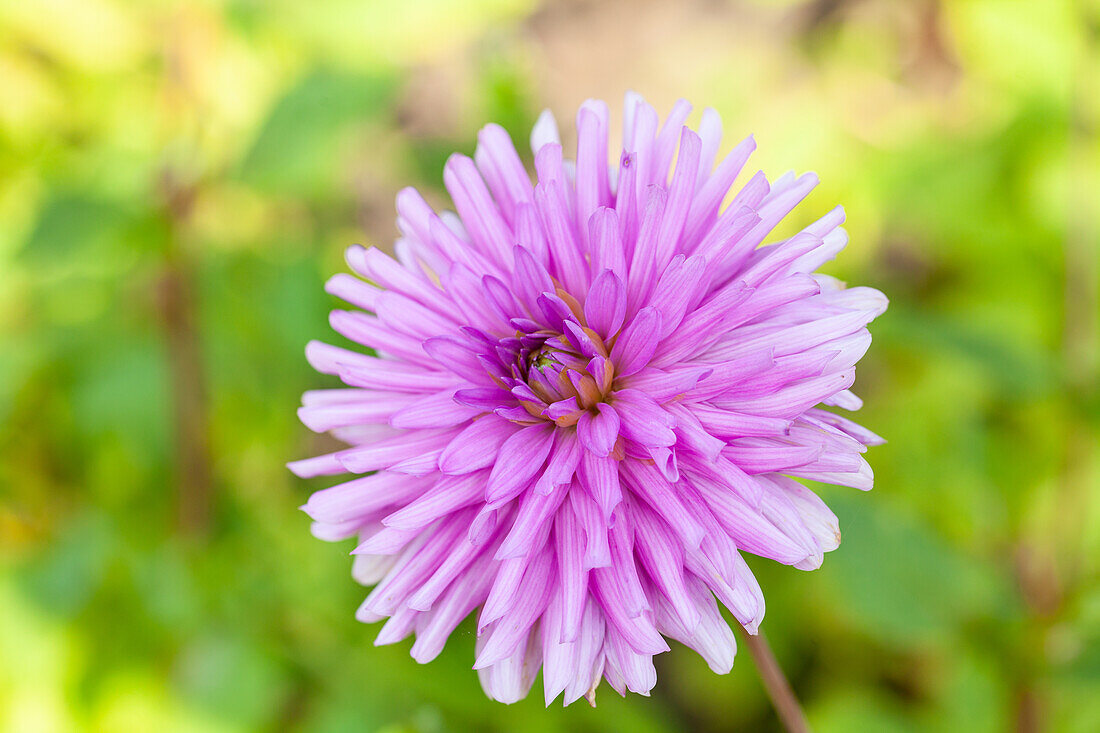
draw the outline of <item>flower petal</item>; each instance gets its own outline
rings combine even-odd
[[[617,376],[624,377],[636,373],[645,367],[653,356],[658,344],[657,336],[660,330],[661,316],[655,307],[648,306],[640,310],[619,336],[611,352],[610,357],[615,366]]]
[[[590,289],[585,300],[584,309],[585,319],[589,327],[606,339],[613,337],[621,327],[626,313],[626,289],[620,277],[611,270],[607,268],[597,276]]]
[[[597,456],[605,457],[609,455],[614,448],[620,429],[620,418],[614,407],[610,404],[601,402],[596,405],[596,415],[586,412],[582,414],[577,425],[578,435],[582,444],[586,450]]]

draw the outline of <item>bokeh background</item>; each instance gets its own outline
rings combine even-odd
[[[496,120],[521,143],[543,106],[558,112],[568,142],[575,107],[589,95],[609,99],[616,118],[624,90],[642,91],[664,114],[679,95],[722,112],[730,144],[754,131],[764,171],[817,170],[823,183],[793,218],[803,224],[843,202],[853,243],[827,272],[884,290],[892,298],[855,386],[868,403],[860,420],[891,441],[869,455],[878,479],[872,494],[826,486],[846,539],[816,573],[755,561],[770,604],[764,626],[817,731],[1100,731],[1100,304],[1100,3],[1063,0],[872,0],[666,1],[408,0],[125,2],[117,0],[0,0],[0,730],[33,731],[763,731],[779,729],[747,652],[720,678],[682,646],[660,657],[654,697],[622,700],[605,688],[596,707],[543,708],[540,691],[511,708],[486,701],[477,685],[469,627],[427,668],[408,658],[406,644],[378,650],[352,613],[365,592],[350,580],[348,549],[314,540],[298,507],[317,485],[293,479],[282,464],[327,447],[294,419],[301,391],[329,384],[305,365],[306,340],[330,337],[322,281],[341,268],[345,245],[392,242],[394,192],[411,183],[442,204],[441,168],[451,150],[471,152],[478,126]]]

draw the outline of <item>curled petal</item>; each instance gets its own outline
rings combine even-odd
[[[599,403],[596,407],[596,413],[586,412],[582,414],[577,425],[578,433],[581,442],[585,449],[598,456],[605,457],[609,455],[613,449],[619,434],[620,426],[620,417],[612,405],[605,403]]]

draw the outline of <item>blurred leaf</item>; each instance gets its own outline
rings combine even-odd
[[[37,223],[25,243],[22,254],[26,262],[37,267],[49,266],[69,270],[75,263],[92,264],[109,255],[117,255],[123,251],[122,234],[133,219],[128,211],[117,202],[84,192],[57,192],[47,201],[40,211]]]
[[[187,558],[177,543],[167,541],[161,546],[151,549],[139,546],[132,547],[124,559],[130,570],[135,593],[148,614],[162,632],[170,631],[172,635],[190,635],[197,628],[205,628],[202,600],[193,577],[194,570],[187,562]]]
[[[185,649],[177,665],[176,675],[183,695],[222,719],[249,731],[268,726],[276,727],[283,710],[283,700],[288,691],[285,676],[277,663],[260,649],[241,638],[211,637],[197,640]]]
[[[494,59],[487,67],[482,75],[486,101],[486,119],[503,126],[516,144],[517,151],[524,156],[527,150],[526,141],[537,114],[537,102],[531,99],[527,83],[527,75],[509,59]]]
[[[961,733],[979,733],[986,731],[993,733],[1010,729],[1013,700],[1005,669],[992,660],[980,658],[965,648],[958,646],[948,658],[951,668],[947,673],[939,675],[936,682],[940,688],[941,703],[928,717],[929,727],[939,731],[957,731]]]
[[[835,582],[831,589],[845,613],[860,632],[890,643],[907,644],[931,641],[948,642],[968,621],[1001,613],[1007,592],[994,568],[962,555],[935,533],[911,518],[894,510],[880,496],[878,501],[867,501],[865,496],[839,496],[829,501],[839,519],[844,539],[839,549],[829,556],[830,574]]]
[[[1009,336],[986,331],[963,322],[957,317],[948,317],[925,311],[919,312],[910,311],[903,305],[892,307],[889,314],[876,323],[875,336],[883,340],[888,340],[899,347],[922,353],[950,354],[969,361],[1001,391],[1015,400],[1026,399],[1031,400],[1040,399],[1050,394],[1059,384],[1058,366],[1043,350],[1027,350]]]
[[[872,693],[856,690],[836,691],[806,713],[812,729],[818,733],[851,733],[855,731],[873,731],[877,733],[909,733],[918,729],[907,719],[901,709],[888,703]]]
[[[37,603],[54,613],[70,617],[79,612],[90,600],[105,578],[114,552],[115,540],[112,528],[107,518],[95,512],[86,512],[59,526],[56,541],[22,569],[21,575],[24,589]]]
[[[160,448],[168,439],[167,420],[169,409],[169,395],[163,345],[151,340],[137,338],[132,334],[120,334],[119,338],[77,352],[76,375],[72,396],[72,409],[77,426],[85,435],[94,436],[113,431],[126,437],[138,452],[166,455]]]
[[[389,77],[373,77],[325,69],[317,69],[304,77],[274,105],[242,163],[240,172],[245,182],[263,191],[308,194],[327,190],[332,184],[341,163],[341,146],[348,134],[368,120],[381,118],[388,112],[395,85]]]

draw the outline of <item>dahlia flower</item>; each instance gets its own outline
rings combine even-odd
[[[493,124],[481,130],[473,159],[456,153],[447,162],[442,176],[457,213],[435,213],[411,187],[398,193],[396,260],[376,248],[351,247],[346,260],[359,277],[335,274],[326,289],[358,309],[333,311],[330,325],[364,351],[311,342],[305,352],[314,369],[340,378],[347,388],[306,392],[298,415],[312,431],[329,431],[351,447],[289,464],[301,478],[352,473],[359,476],[313,494],[305,506],[317,538],[335,541],[358,535],[352,576],[372,589],[356,614],[361,622],[385,621],[375,644],[393,644],[415,633],[411,655],[422,664],[438,656],[456,626],[477,609],[475,667],[489,697],[507,703],[524,698],[540,668],[547,704],[563,693],[566,705],[585,695],[591,702],[602,678],[617,691],[647,694],[657,681],[653,658],[675,640],[695,649],[718,674],[731,670],[737,644],[718,601],[752,634],[765,614],[761,590],[741,555],[744,551],[809,571],[840,543],[837,517],[796,477],[867,490],[874,479],[862,453],[881,438],[821,405],[853,410],[861,404],[851,391],[855,366],[871,342],[866,325],[887,306],[883,294],[814,272],[848,242],[839,206],[790,238],[760,246],[780,221],[816,186],[815,174],[787,174],[771,182],[758,171],[721,207],[756,143],[750,136],[714,165],[722,134],[719,116],[707,108],[696,133],[684,125],[691,105],[679,101],[662,126],[652,106],[628,93],[624,110],[623,153],[608,166],[609,107],[592,99],[579,107],[576,161],[564,159],[555,119],[545,111],[530,134],[537,180],[533,185],[506,131]]]

